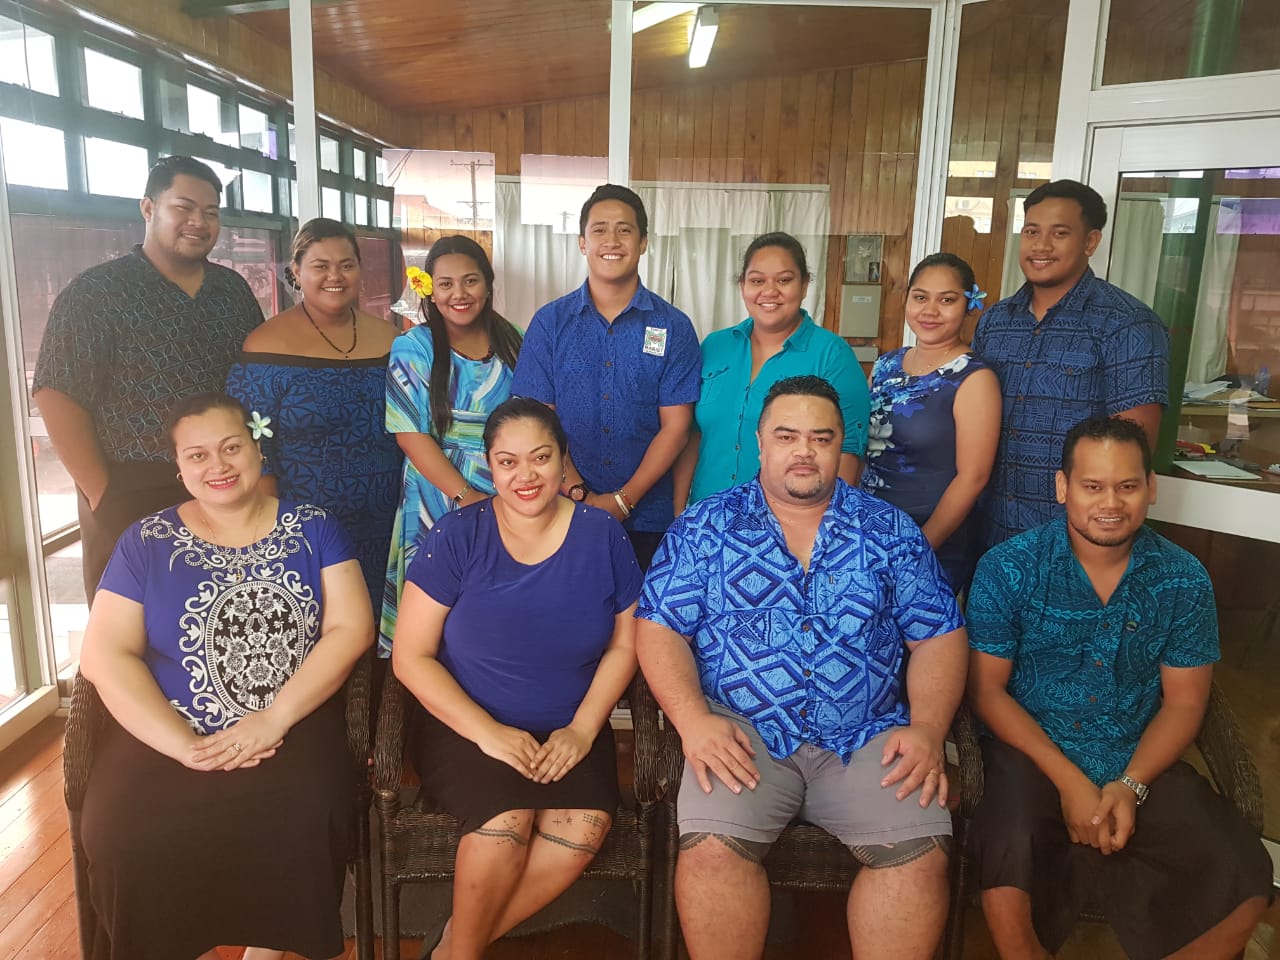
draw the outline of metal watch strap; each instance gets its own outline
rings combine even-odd
[[[1145,802],[1149,794],[1149,787],[1125,773],[1118,779],[1122,784],[1133,790],[1137,799],[1137,805],[1140,806]]]

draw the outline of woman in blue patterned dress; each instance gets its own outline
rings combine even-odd
[[[401,500],[394,527],[386,573],[378,653],[388,658],[406,572],[422,540],[435,521],[451,510],[483,500],[495,492],[481,436],[489,413],[507,398],[521,341],[521,332],[493,309],[494,271],[483,248],[469,237],[457,235],[441,238],[430,248],[425,265],[431,286],[423,295],[421,307],[426,321],[395,340],[386,379],[385,424],[405,454]]]
[[[208,394],[182,401],[172,416],[170,435],[182,482],[193,499],[135,522],[120,538],[93,601],[80,665],[114,719],[100,733],[80,820],[90,900],[106,929],[109,960],[217,960],[219,945],[249,945],[252,959],[279,958],[285,949],[313,958],[333,957],[344,949],[340,912],[346,856],[351,841],[357,766],[347,748],[341,688],[348,672],[373,641],[374,623],[360,571],[343,528],[319,506],[282,502],[262,488],[260,448],[250,436],[243,407],[225,394]]]
[[[388,322],[358,309],[361,282],[360,252],[354,232],[337,221],[317,217],[302,226],[292,244],[291,274],[304,299],[265,322],[247,336],[241,356],[228,375],[227,392],[269,422],[262,439],[267,487],[288,501],[312,503],[325,508],[344,526],[353,541],[375,611],[381,608],[386,559],[396,507],[402,456],[394,440],[383,427],[383,401],[388,357],[397,329]]]
[[[969,310],[979,308],[981,299],[971,267],[961,258],[943,252],[926,257],[911,271],[905,319],[917,339],[915,345],[879,357],[871,374],[871,409],[866,467],[861,480],[862,488],[907,512],[920,526],[957,594],[966,588],[977,560],[973,508],[989,478],[996,451],[1001,419],[1001,394],[996,376],[968,347],[962,338],[962,327]]]

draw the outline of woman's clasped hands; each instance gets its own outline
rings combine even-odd
[[[538,783],[549,783],[558,781],[563,777],[587,755],[594,740],[593,736],[569,726],[553,731],[542,745],[530,734],[517,728],[495,723],[489,731],[476,743],[486,755],[509,765],[523,776]]]
[[[190,768],[204,771],[221,770],[225,771],[256,766],[262,761],[273,756],[282,744],[287,727],[268,709],[250,713],[234,725],[207,736],[197,736],[190,749],[189,759],[183,762]]]

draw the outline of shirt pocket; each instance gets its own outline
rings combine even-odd
[[[1100,396],[1100,379],[1102,367],[1099,357],[1091,351],[1074,350],[1064,352],[1046,360],[1045,365],[1052,382],[1041,384],[1047,388],[1043,391],[1046,396],[1059,397],[1066,401],[1082,401],[1091,402]]]

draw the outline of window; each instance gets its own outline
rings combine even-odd
[[[238,108],[241,146],[254,150],[269,158],[276,159],[277,154],[276,131],[267,114],[255,108],[240,104]]]
[[[12,703],[25,693],[25,685],[19,677],[16,612],[12,599],[12,580],[5,576],[0,582],[0,711]]]
[[[362,149],[357,147],[353,149],[353,175],[356,179],[363,180],[368,180],[368,152]]]
[[[35,91],[55,96],[60,95],[56,69],[54,38],[48,34],[6,17],[0,17],[0,82],[16,84]]]
[[[106,111],[140,119],[144,117],[141,68],[129,62],[112,57],[87,47],[84,52],[86,101],[89,106]]]
[[[194,85],[187,85],[188,128],[190,133],[207,136],[219,143],[234,147],[240,147],[240,140],[235,111],[218,94]]]
[[[322,216],[333,220],[342,221],[342,194],[337,188],[324,187],[321,191],[321,206]]]
[[[267,213],[274,213],[273,185],[273,179],[270,174],[249,170],[244,170],[241,175],[242,205],[245,210]]]
[[[367,197],[359,195],[354,196],[354,220],[356,225],[365,226],[369,223],[368,207],[369,201]]]
[[[332,138],[320,136],[320,163],[321,169],[335,173],[340,172],[340,145],[338,141]]]
[[[391,228],[391,204],[389,200],[381,199],[375,200],[375,226],[379,228]]]
[[[386,185],[386,162],[384,156],[379,154],[375,159],[376,183],[380,186]]]
[[[136,198],[142,195],[149,169],[149,156],[145,148],[103,139],[85,138],[84,143],[86,170],[89,192],[101,195]]]
[[[68,188],[64,133],[60,130],[6,117],[0,117],[0,141],[3,145],[8,184],[63,190]]]

